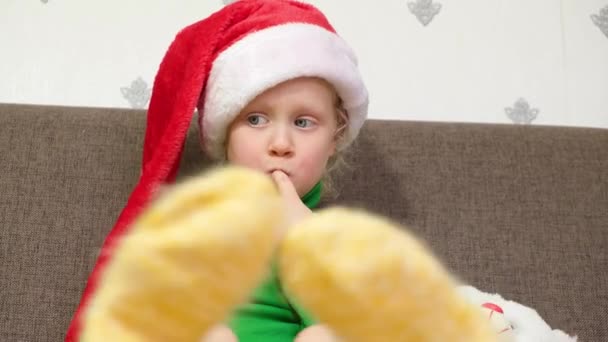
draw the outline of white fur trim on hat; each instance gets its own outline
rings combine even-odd
[[[246,105],[258,95],[278,84],[297,77],[320,77],[332,84],[343,102],[349,116],[349,124],[338,149],[343,148],[352,142],[357,135],[367,116],[368,94],[358,69],[356,56],[350,47],[336,34],[317,25],[301,23],[290,23],[270,27],[247,35],[230,46],[214,60],[207,84],[205,95],[203,113],[199,113],[203,146],[208,155],[216,160],[225,158],[225,140],[228,126]]]

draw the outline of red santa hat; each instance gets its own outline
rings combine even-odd
[[[178,34],[166,53],[155,79],[152,96],[147,115],[147,123],[144,141],[141,176],[118,220],[106,239],[67,333],[66,341],[79,341],[81,320],[88,303],[95,292],[103,269],[111,257],[113,248],[121,237],[126,233],[134,219],[148,203],[160,185],[174,181],[193,113],[198,105],[201,142],[206,152],[213,158],[223,158],[227,127],[243,108],[260,93],[282,82],[299,77],[320,77],[331,83],[342,100],[349,119],[338,148],[343,148],[356,137],[366,117],[368,104],[367,91],[358,70],[355,54],[339,36],[323,14],[311,5],[291,0],[240,0],[227,6],[203,20],[186,27]]]

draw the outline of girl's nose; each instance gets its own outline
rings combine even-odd
[[[269,153],[274,156],[283,157],[288,157],[293,155],[294,151],[292,138],[290,134],[288,129],[282,128],[277,128],[273,133],[269,145]]]

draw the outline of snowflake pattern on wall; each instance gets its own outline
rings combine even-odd
[[[415,2],[413,1],[408,2],[408,6],[410,10],[418,19],[426,27],[440,11],[443,6],[439,3],[433,3],[433,0],[416,0]]]
[[[43,4],[47,4],[48,2],[48,0],[40,0]]]
[[[540,110],[536,108],[530,108],[529,103],[525,99],[519,98],[515,103],[513,107],[508,107],[504,109],[508,117],[516,124],[530,124],[539,114]]]
[[[599,27],[602,32],[608,37],[608,5],[601,9],[599,14],[595,14],[591,15],[591,18],[594,24]]]
[[[149,88],[147,83],[140,77],[139,77],[131,83],[130,87],[121,87],[121,92],[123,96],[130,104],[132,108],[142,109],[145,108],[150,98],[152,90]]]

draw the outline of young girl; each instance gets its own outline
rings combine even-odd
[[[321,78],[299,77],[282,83],[266,91],[247,104],[228,128],[226,151],[227,159],[230,163],[261,171],[271,175],[287,203],[289,226],[306,217],[311,212],[301,199],[310,207],[314,207],[316,199],[308,200],[307,193],[320,186],[319,182],[326,170],[328,161],[336,152],[336,147],[341,138],[340,134],[348,123],[339,97],[331,84]],[[319,326],[315,326],[306,313],[294,309],[288,298],[283,298],[279,278],[274,272],[270,279],[254,294],[253,301],[238,310],[231,322],[231,328],[241,341],[257,340],[274,341],[291,341],[297,336],[296,341],[318,341],[331,340],[330,332]],[[232,331],[223,328],[211,341],[237,341]]]
[[[310,5],[290,0],[242,0],[227,6],[209,17],[182,30],[168,50],[156,78],[149,110],[144,145],[141,177],[118,221],[106,240],[66,337],[66,341],[79,341],[82,315],[95,292],[102,270],[111,257],[113,247],[162,184],[174,181],[184,142],[194,108],[198,106],[201,143],[205,152],[219,163],[226,162],[267,173],[275,181],[286,204],[288,221],[294,223],[308,216],[319,201],[322,186],[321,181],[331,161],[354,140],[367,115],[368,97],[353,51],[336,33],[322,13]],[[322,341],[331,338],[331,332],[315,323],[313,318],[284,295],[275,268],[254,293],[251,302],[238,308],[227,324],[212,332],[208,339],[215,341],[293,341]]]

